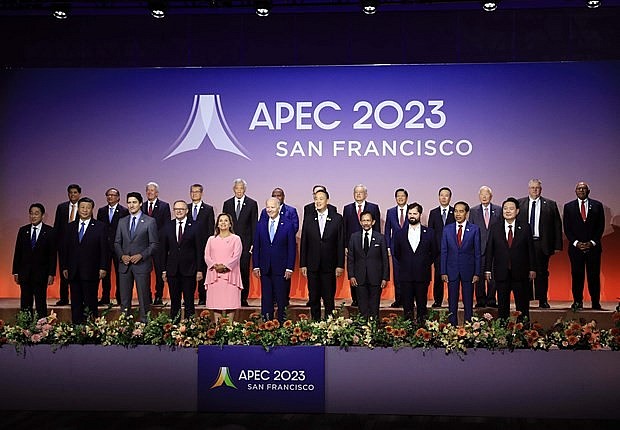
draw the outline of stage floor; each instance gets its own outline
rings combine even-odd
[[[601,329],[608,329],[614,326],[612,319],[612,315],[618,305],[616,302],[605,302],[601,303],[603,310],[592,310],[588,302],[584,303],[584,309],[577,312],[571,311],[571,301],[549,301],[551,309],[542,309],[538,307],[538,301],[532,301],[530,311],[531,320],[540,323],[545,328],[550,328],[559,319],[565,320],[580,319],[587,321],[595,320]],[[0,318],[8,323],[14,322],[19,308],[19,299],[11,298],[0,298]],[[310,310],[306,305],[306,299],[292,299],[288,312],[289,319],[297,320],[299,314],[310,315]],[[248,299],[250,306],[241,308],[234,312],[234,319],[240,321],[247,320],[252,312],[260,312],[260,299]],[[70,306],[55,306],[57,299],[48,299],[48,310],[56,312],[60,321],[70,321],[71,317]],[[336,299],[336,308],[343,306],[343,315],[351,315],[357,313],[357,308],[350,306],[351,299]],[[381,304],[380,312],[381,316],[386,316],[391,313],[402,314],[402,308],[390,308],[391,300],[383,300]],[[476,308],[473,313],[481,316],[488,312],[497,318],[497,308]],[[152,313],[169,312],[170,308],[169,303],[164,302],[166,306],[152,306]],[[119,306],[112,306],[106,315],[111,319],[117,318],[120,311]],[[431,308],[432,301],[428,301],[428,309],[448,313],[446,301],[442,308]],[[463,309],[461,303],[459,309],[459,323],[463,322]],[[198,314],[207,307],[203,306],[195,306]],[[100,314],[108,308],[100,305],[99,310]],[[137,306],[137,300],[133,301],[133,306]],[[510,307],[514,311],[514,303]]]

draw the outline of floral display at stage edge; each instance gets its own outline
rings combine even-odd
[[[117,345],[129,347],[140,345],[152,345],[193,348],[203,345],[260,345],[267,349],[278,346],[311,345],[376,348],[380,347],[442,349],[446,354],[453,353],[464,354],[470,349],[482,348],[490,350],[507,351],[518,349],[546,350],[555,349],[578,350],[620,350],[620,310],[613,314],[614,327],[608,330],[598,329],[595,321],[559,320],[549,329],[545,329],[539,324],[520,321],[515,311],[508,320],[497,320],[487,313],[461,326],[449,325],[442,314],[431,312],[430,317],[422,326],[393,314],[376,321],[367,321],[357,316],[347,317],[341,308],[323,321],[311,321],[306,314],[299,314],[296,321],[286,320],[282,324],[275,320],[263,321],[258,313],[251,314],[248,320],[240,322],[224,317],[215,320],[208,309],[191,318],[175,323],[163,312],[151,318],[148,323],[139,322],[131,315],[109,320],[104,315],[80,325],[59,321],[55,313],[34,321],[29,314],[19,313],[14,324],[6,324],[0,319],[0,346],[12,345],[18,348],[40,344],[49,344],[59,346],[74,344]]]

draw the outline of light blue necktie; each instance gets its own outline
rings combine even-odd
[[[132,221],[130,229],[130,238],[133,239],[135,233],[136,225],[136,216],[132,217]]]
[[[111,207],[109,209],[109,221],[111,224],[113,219],[114,213],[114,209],[115,208]]]
[[[81,225],[79,232],[79,242],[81,243],[82,240],[84,235],[85,229],[85,224],[82,220]]]
[[[275,225],[275,220],[271,220],[270,222],[269,233],[270,238],[270,242],[273,242],[273,239],[275,234],[274,223]]]
[[[445,225],[447,218],[446,209],[443,209],[442,214],[442,218],[444,226]]]

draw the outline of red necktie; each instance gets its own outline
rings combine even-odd
[[[457,237],[457,243],[459,247],[461,247],[462,241],[462,225],[460,225],[458,226]]]
[[[148,214],[150,216],[152,216],[153,208],[153,203],[151,202],[149,203]]]
[[[582,201],[581,204],[581,211],[580,209],[582,219],[585,223],[587,217],[586,214],[585,201]]]
[[[361,204],[358,204],[357,214],[358,220],[360,219],[361,211]]]
[[[507,240],[509,249],[512,245],[513,239],[513,234],[512,225],[510,225],[508,226],[509,230]]]
[[[399,218],[400,227],[402,228],[404,224],[404,209],[402,208],[400,208],[400,220]]]

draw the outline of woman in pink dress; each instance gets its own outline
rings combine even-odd
[[[218,215],[215,230],[215,234],[208,239],[205,250],[205,259],[208,269],[206,275],[205,287],[207,291],[207,298],[206,307],[213,310],[220,310],[225,315],[227,310],[233,310],[240,307],[242,284],[239,263],[242,250],[242,245],[240,237],[234,234],[232,226],[232,217],[228,214],[223,213]],[[218,313],[214,315],[219,318]]]

